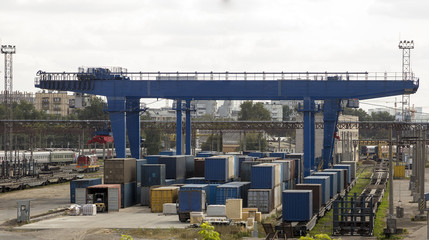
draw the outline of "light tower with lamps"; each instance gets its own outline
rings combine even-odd
[[[410,59],[410,55],[411,49],[414,49],[414,44],[413,40],[409,41],[403,40],[405,41],[400,41],[398,47],[403,50],[402,61],[402,79],[404,80],[408,80],[412,79],[411,65]],[[406,94],[402,95],[402,121],[406,121],[407,122],[411,120],[410,105],[410,94]]]

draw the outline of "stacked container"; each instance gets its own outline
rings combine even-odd
[[[281,164],[267,163],[262,163],[264,164],[253,165],[251,171],[251,188],[254,189],[272,189],[276,186],[281,184],[282,175],[281,170]]]
[[[169,179],[184,180],[186,175],[186,159],[184,155],[178,155],[174,156],[163,156],[159,158],[159,164],[165,164],[166,172],[166,179]]]
[[[238,177],[242,178],[241,177],[241,173],[242,163],[246,161],[252,161],[253,159],[252,157],[243,155],[239,155],[241,156],[238,156],[239,160],[238,165]],[[247,180],[247,181],[251,181],[249,180],[251,179]]]
[[[327,172],[336,172],[337,174],[337,182],[338,192],[340,192],[344,190],[345,184],[345,180],[346,170],[344,169],[325,169],[322,171]]]
[[[274,208],[274,193],[273,189],[249,189],[248,196],[248,207],[253,208],[258,208],[259,211],[263,213],[270,213]]]
[[[258,158],[263,158],[268,156],[269,155],[265,152],[252,152],[247,155],[253,157]]]
[[[315,176],[326,176],[330,177],[330,198],[332,198],[337,194],[338,188],[337,182],[338,178],[337,177],[337,173],[333,172],[316,172],[312,175]]]
[[[215,156],[213,157],[209,157],[205,159],[205,178],[206,180],[215,181],[227,181],[230,179],[234,179],[235,177],[235,160],[234,156]]]
[[[228,183],[217,186],[216,193],[216,204],[225,204],[227,198],[228,199],[242,199],[245,204],[246,207],[247,205],[247,197],[248,191],[250,187],[250,183],[248,182],[231,182],[229,183]]]
[[[158,154],[161,155],[166,156],[164,155],[171,156],[176,155],[176,152],[171,150],[165,150],[167,151],[162,151]]]
[[[194,177],[204,177],[205,167],[205,159],[203,158],[195,158],[194,161]]]
[[[256,165],[261,163],[263,162],[257,161],[244,161],[241,163],[240,176],[240,180],[243,181],[251,181],[251,170],[253,165]]]
[[[286,155],[285,158],[286,159],[294,160],[295,162],[294,176],[295,182],[296,184],[301,183],[302,183],[303,175],[303,158],[304,154],[302,153],[290,153]]]
[[[214,204],[216,204],[216,199],[217,187],[223,184],[210,183],[209,186],[209,192],[207,194],[207,203],[211,205]]]
[[[343,169],[347,170],[346,173],[347,185],[351,183],[352,179],[351,170],[351,165],[345,164],[336,164],[332,167],[335,169]]]
[[[147,164],[147,160],[145,159],[140,159],[136,160],[136,180],[137,184],[136,191],[136,201],[138,204],[141,200],[141,186],[142,188],[141,181],[141,167],[143,164]]]
[[[292,222],[296,222],[307,221],[311,219],[313,210],[312,207],[312,190],[284,190],[283,193],[283,201],[282,199],[283,206],[282,213],[283,221]]]
[[[186,169],[186,178],[189,178],[194,177],[194,156],[192,155],[185,155]]]
[[[163,164],[145,164],[141,166],[141,191],[140,204],[144,206],[146,206],[150,204],[150,189],[152,186],[167,185],[165,175],[165,165]]]
[[[164,155],[149,155],[144,158],[146,159],[148,164],[159,164],[159,158],[163,156]]]
[[[179,213],[192,212],[202,212],[205,210],[206,202],[206,195],[205,191],[201,190],[183,190],[181,189],[178,194],[179,204]]]
[[[322,189],[321,184],[297,184],[295,187],[296,190],[311,190],[312,192],[312,207],[314,212],[318,212],[320,209],[322,205]]]
[[[106,197],[105,196],[106,203],[105,201],[106,208],[108,212],[113,211],[118,211],[122,204],[121,203],[121,184],[98,184],[100,185],[95,185],[87,187],[87,194],[89,195],[97,193],[104,193]]]
[[[321,184],[322,188],[322,204],[326,204],[330,199],[330,177],[328,176],[309,176],[304,178],[304,183],[311,184]]]
[[[273,153],[269,153],[269,157],[276,157],[281,159],[285,159],[285,158],[287,154],[286,152],[271,152]]]
[[[356,179],[356,171],[357,167],[356,166],[356,162],[354,161],[343,161],[339,164],[347,164],[351,166],[351,177],[352,179]]]
[[[121,197],[122,195],[121,207],[123,208],[132,206],[136,204],[136,195],[137,181],[136,177],[137,173],[136,166],[136,158],[115,158],[113,159],[109,159],[104,161],[104,184],[121,184]]]
[[[202,184],[206,183],[206,181],[204,177],[191,177],[193,178],[188,178],[185,180],[185,184]]]
[[[179,187],[173,186],[163,186],[165,187],[160,187],[151,189],[151,196],[150,200],[151,202],[150,206],[151,208],[151,212],[158,213],[164,212],[163,211],[163,204],[166,203],[176,203],[178,196]]]
[[[86,189],[87,187],[100,184],[102,183],[102,179],[100,178],[93,178],[89,179],[84,179],[72,180],[70,183],[70,201],[71,203],[75,203],[76,195],[75,196],[76,188],[79,188]],[[85,189],[85,194],[86,194],[86,190]],[[82,189],[81,191],[83,191]]]

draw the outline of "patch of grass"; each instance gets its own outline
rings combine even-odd
[[[385,235],[384,235],[383,231],[386,226],[386,217],[389,206],[388,200],[389,190],[389,182],[386,186],[386,190],[381,203],[378,208],[376,214],[376,218],[374,224],[374,236],[375,236],[379,239],[385,239]]]

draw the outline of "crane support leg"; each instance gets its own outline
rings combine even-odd
[[[131,154],[133,158],[140,159],[141,157],[141,147],[140,149],[141,144],[140,123],[140,99],[138,98],[127,98],[126,101],[127,112],[126,113],[126,124],[128,137],[130,148]]]
[[[182,100],[178,99],[177,101],[176,116],[176,154],[178,155],[182,155]]]
[[[341,110],[341,99],[335,99],[333,100],[325,100],[323,109],[324,113],[324,135],[322,155],[323,163],[323,169],[329,168],[329,164],[333,164],[332,158],[335,140],[334,135],[337,130],[336,128],[338,121],[338,117]]]
[[[114,140],[115,147],[116,151],[116,158],[125,158],[126,139],[125,122],[125,97],[108,97],[107,99],[108,103],[108,107]]]
[[[304,177],[305,177],[310,175],[310,171],[314,168],[314,159],[315,153],[314,155],[315,141],[315,134],[314,115],[316,111],[314,100],[305,97],[304,101],[303,108],[298,110],[303,112],[304,118],[303,116],[304,122]]]
[[[185,143],[186,147],[185,154],[187,155],[191,155],[191,102],[190,100],[186,100],[186,120],[185,139]]]

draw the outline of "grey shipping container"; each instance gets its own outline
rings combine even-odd
[[[341,192],[344,188],[345,184],[344,186],[345,171],[347,170],[343,169],[324,169],[323,172],[336,172],[337,174],[337,182],[338,192]]]
[[[141,186],[142,186],[165,185],[166,181],[166,166],[163,164],[145,164],[141,166]]]
[[[87,204],[86,200],[87,196],[87,189],[85,188],[75,188],[75,203],[80,205]]]
[[[149,206],[150,202],[150,188],[152,188],[148,186],[146,187],[141,187],[141,197],[140,204],[143,206]]]
[[[334,164],[333,167],[335,169],[345,169],[346,171],[345,179],[347,180],[346,186],[351,183],[352,179],[351,174],[351,165],[347,164]]]
[[[256,165],[261,163],[263,162],[257,161],[243,161],[241,164],[240,173],[240,177],[241,181],[251,181],[251,169],[253,165]]]
[[[185,179],[186,175],[186,159],[184,155],[177,155],[173,156],[163,156],[159,158],[159,163],[161,164],[165,164],[166,172],[166,179]]]
[[[119,206],[121,205],[120,196],[120,189],[118,188],[108,188],[108,211],[119,211]]]
[[[189,178],[194,177],[194,156],[192,155],[185,155],[186,167],[186,178]]]
[[[145,159],[139,159],[137,160],[136,161],[136,177],[137,181],[136,190],[136,202],[140,202],[141,196],[141,167],[143,164],[147,164],[147,160]]]
[[[121,184],[131,182],[136,182],[136,158],[115,158],[113,159],[109,159],[104,161],[104,184]]]
[[[356,169],[357,171],[356,162],[354,161],[343,161],[339,163],[342,164],[349,164],[351,167],[351,177],[352,179],[356,179]]]
[[[274,194],[273,189],[249,189],[248,194],[248,207],[251,208],[258,208],[259,211],[263,213],[269,213],[273,210],[274,206]]]
[[[70,183],[70,201],[71,203],[75,203],[75,189],[78,188],[86,188],[89,186],[97,185],[102,183],[102,179],[100,178],[91,178],[89,179],[82,179],[72,180]]]
[[[326,204],[330,199],[330,177],[326,176],[309,176],[304,178],[304,183],[311,184],[321,184],[322,186],[322,204]]]
[[[322,205],[322,189],[321,184],[296,184],[295,189],[298,190],[312,190],[312,207],[314,212],[318,212],[320,209]]]
[[[289,160],[277,160],[272,163],[281,163],[283,166],[282,170],[283,178],[283,182],[285,182],[291,179],[291,168],[290,170],[291,165]]]
[[[312,190],[286,190],[282,193],[283,197],[282,201],[283,205],[282,213],[283,221],[296,222],[307,221],[311,219],[313,214],[312,203]]]
[[[129,183],[121,184],[121,200],[122,198],[121,204],[121,208],[126,208],[132,206],[136,204],[136,186],[137,186],[136,182],[131,182]]]
[[[338,188],[337,185],[338,178],[337,177],[337,173],[335,172],[316,172],[312,175],[315,176],[329,176],[330,178],[330,198],[333,198],[337,193]]]

